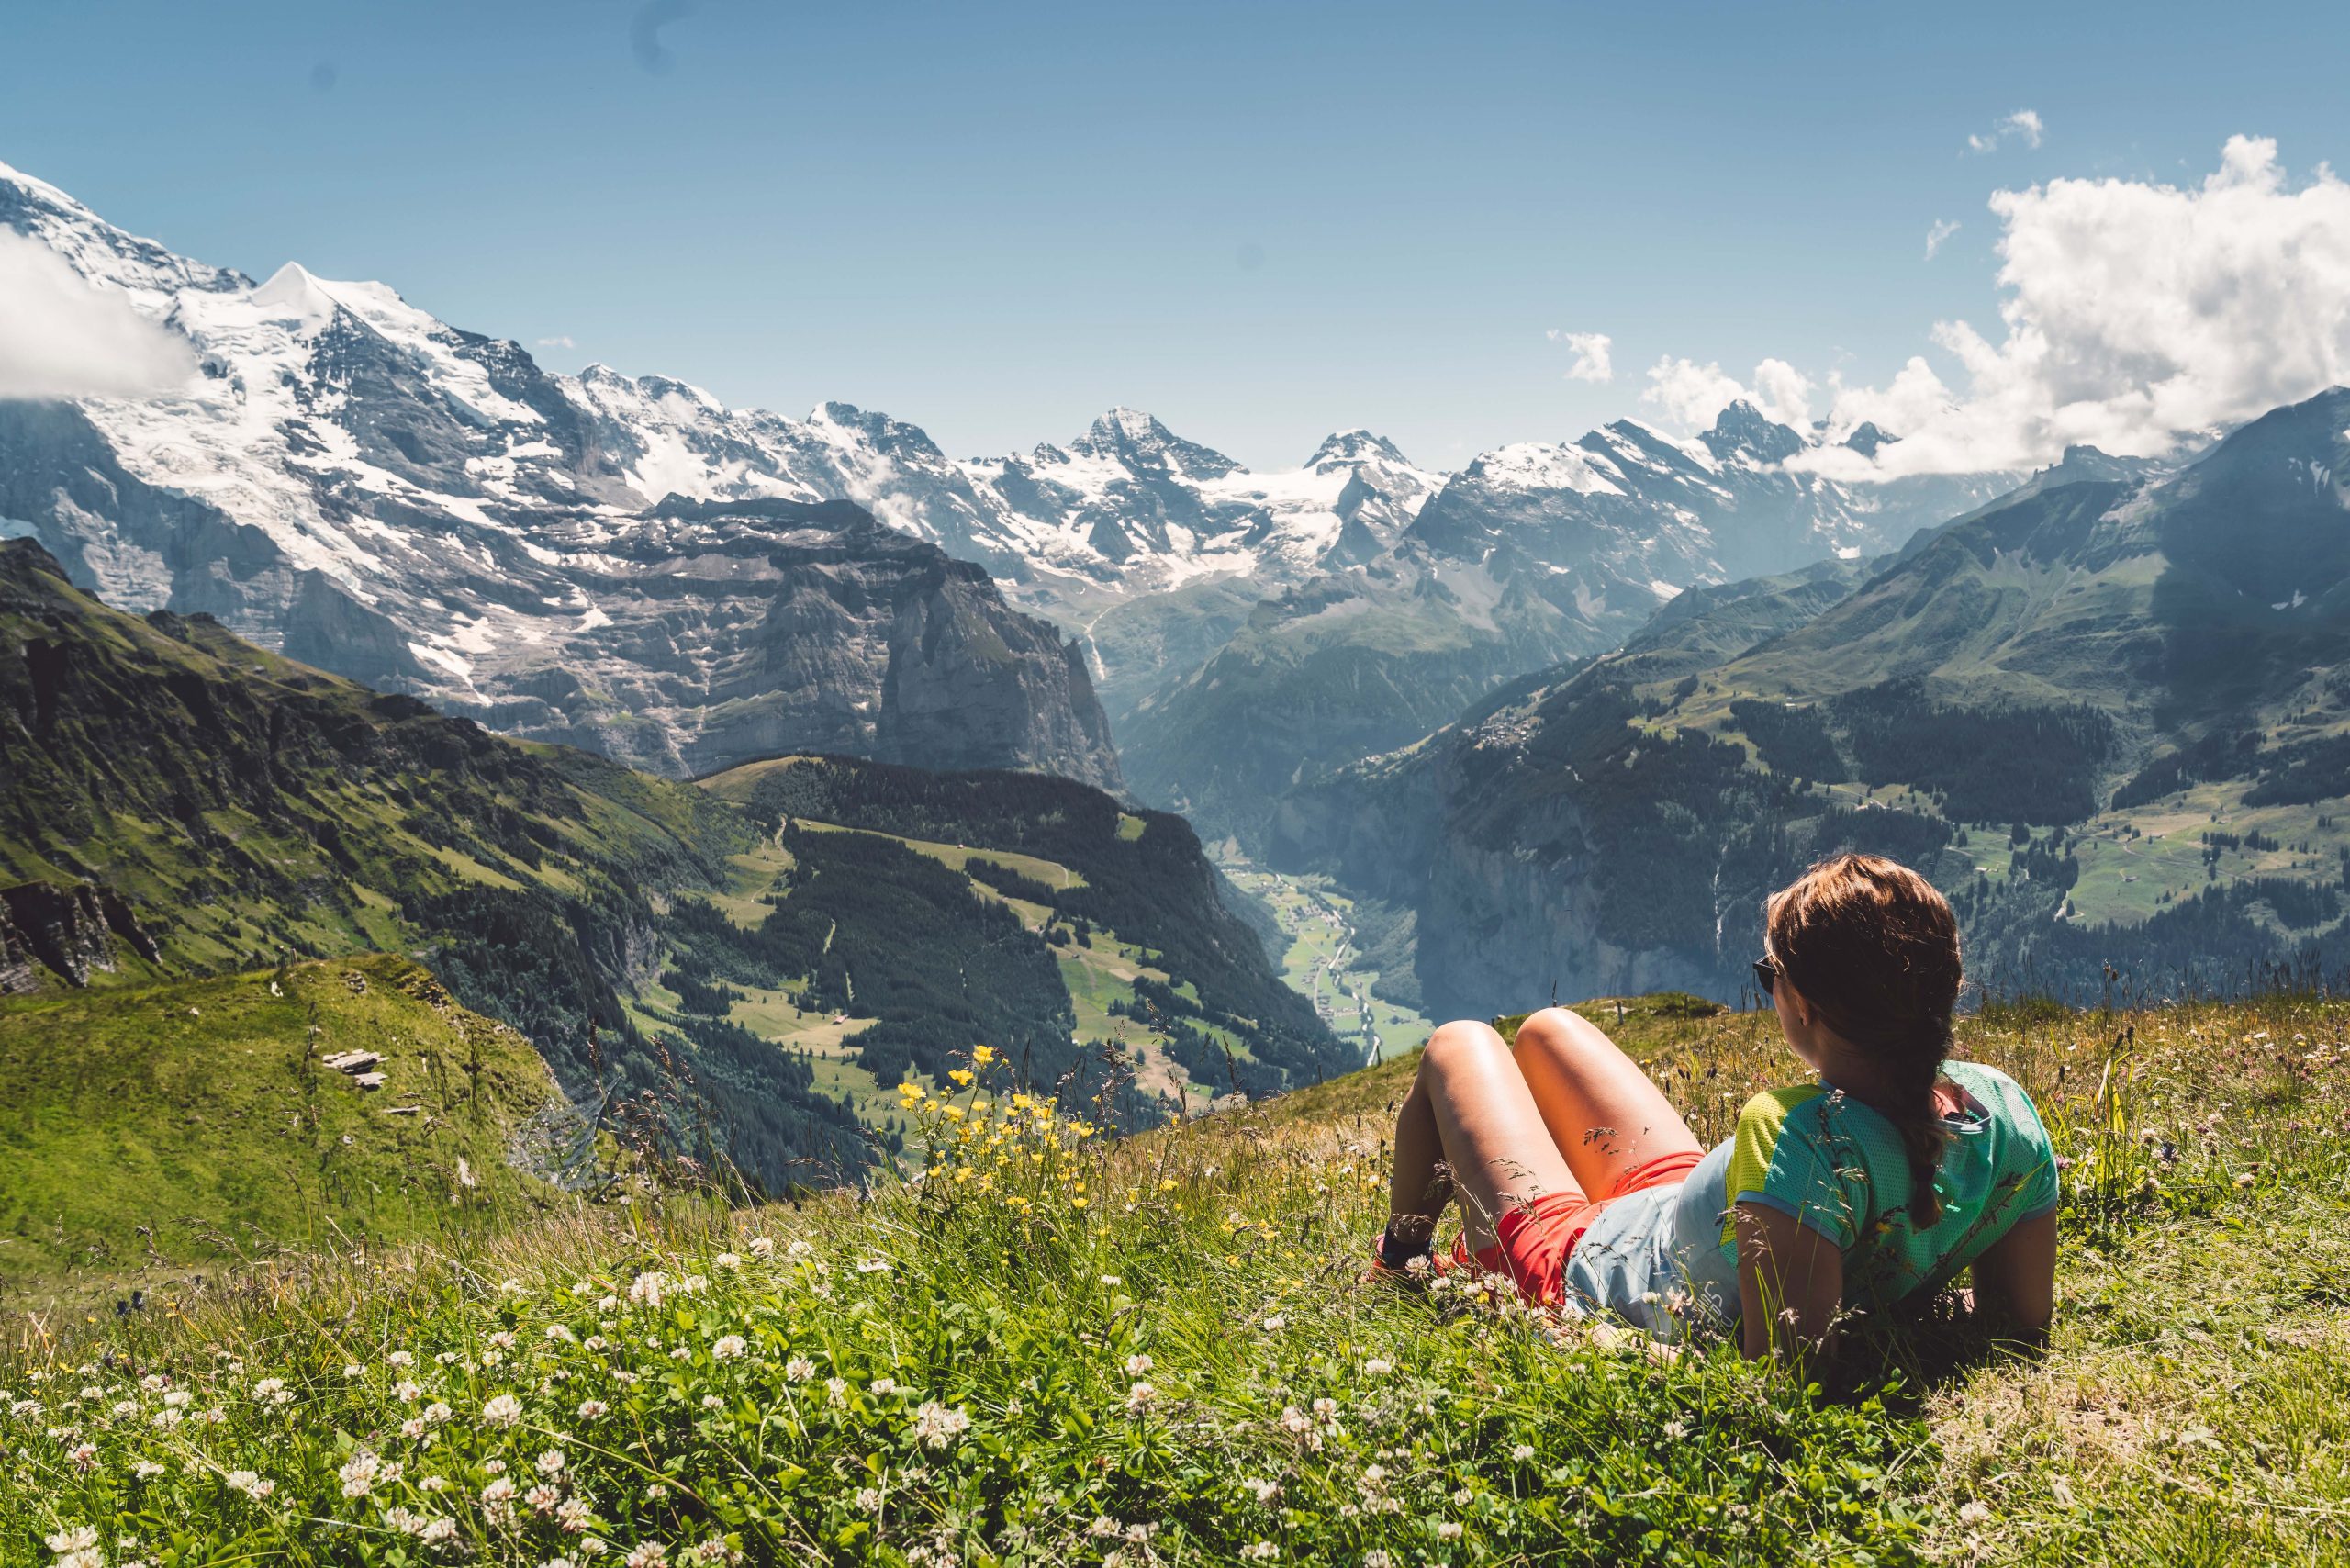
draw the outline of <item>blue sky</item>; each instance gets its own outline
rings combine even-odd
[[[696,0],[685,5],[85,5],[13,7],[0,25],[0,159],[62,185],[118,224],[262,277],[292,258],[325,276],[381,278],[451,322],[523,342],[558,369],[595,361],[693,380],[729,402],[795,412],[834,397],[918,421],[958,455],[1065,440],[1111,403],[1134,404],[1257,466],[1294,465],[1332,428],[1368,424],[1435,466],[1509,440],[1556,439],[1643,406],[1644,371],[1662,354],[1721,363],[1734,377],[1775,356],[1814,377],[1883,384],[1914,353],[1955,374],[1928,332],[1947,317],[1998,335],[1991,192],[2063,176],[2197,184],[2235,132],[2272,137],[2293,179],[2350,156],[2340,84],[2350,7],[1993,6],[766,5]],[[1616,378],[1574,382],[1555,330],[1608,333]],[[1967,143],[2027,108],[2043,128],[1977,153]],[[1961,225],[1930,262],[1924,241],[1937,220]]]

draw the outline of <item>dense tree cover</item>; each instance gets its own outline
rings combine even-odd
[[[1781,703],[1742,699],[1732,701],[1730,711],[1735,727],[1754,743],[1760,760],[1775,772],[1822,782],[1840,782],[1851,778],[1849,767],[1837,749],[1835,737],[1821,709],[1816,706],[1793,707]]]
[[[1874,784],[1909,784],[1940,795],[1947,816],[1964,822],[2019,821],[2047,825],[2083,820],[2097,811],[2096,785],[2115,742],[2114,723],[2104,712],[2086,705],[2058,708],[2009,704],[1963,706],[1931,700],[1919,681],[1900,679],[1843,695],[1831,702],[1860,779]]]

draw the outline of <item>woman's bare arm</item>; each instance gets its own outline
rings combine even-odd
[[[1835,1241],[1774,1207],[1741,1202],[1735,1210],[1740,1293],[1742,1351],[1751,1360],[1774,1350],[1785,1357],[1832,1354],[1831,1341],[1842,1294],[1842,1256]]]
[[[2053,1213],[2018,1224],[1973,1262],[1975,1308],[1994,1325],[2006,1326],[2035,1337],[2045,1332],[2053,1318],[2056,1231]]]

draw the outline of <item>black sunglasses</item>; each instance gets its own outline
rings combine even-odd
[[[1767,957],[1753,959],[1751,966],[1756,983],[1764,996],[1773,996],[1776,979],[1781,971],[1775,960]]]

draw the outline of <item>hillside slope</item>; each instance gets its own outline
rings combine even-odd
[[[0,999],[0,1286],[13,1291],[83,1278],[142,1282],[150,1289],[187,1271],[229,1267],[283,1250],[488,1235],[561,1198],[555,1182],[589,1156],[590,1125],[568,1105],[532,1044],[512,1028],[459,1008],[427,971],[403,958],[372,956],[215,977]]]
[[[1988,1343],[1943,1296],[1917,1322],[1848,1323],[1841,1394],[1718,1345],[1659,1361],[1613,1326],[1533,1309],[1459,1278],[1425,1292],[1364,1286],[1365,1248],[1387,1212],[1383,1139],[1415,1062],[1403,1060],[1241,1112],[1111,1142],[1003,1096],[1000,1063],[914,1116],[919,1182],[881,1182],[868,1195],[711,1218],[704,1207],[576,1215],[460,1258],[363,1271],[299,1265],[162,1297],[163,1313],[8,1336],[0,1353],[1,1417],[31,1436],[72,1413],[82,1453],[45,1438],[0,1449],[0,1561],[45,1562],[44,1538],[89,1527],[95,1548],[200,1562],[297,1554],[331,1562],[424,1531],[486,1562],[535,1564],[594,1537],[614,1560],[1083,1562],[1528,1562],[1709,1568],[1716,1564],[2350,1562],[2343,1450],[2350,1437],[2350,1018],[2342,1003],[2274,996],[2254,1004],[2127,1013],[1999,1012],[1961,1020],[1959,1052],[2009,1071],[2034,1094],[2064,1160],[2055,1327],[2045,1352]],[[1701,1139],[1724,1137],[1749,1094],[1798,1075],[1770,1015],[1631,998],[1583,1003],[1664,1085]],[[182,1465],[173,1400],[203,1413],[206,1467]]]
[[[1666,614],[1617,655],[1533,680],[1409,752],[1368,767],[1284,810],[1284,853],[1416,911],[1419,980],[1437,1011],[1475,1012],[1482,997],[1530,978],[1567,990],[1667,984],[1734,996],[1749,955],[1741,932],[1762,896],[1818,854],[1844,845],[1881,849],[1925,868],[1956,902],[1981,972],[1996,984],[2098,990],[2116,980],[2148,995],[2246,983],[2264,964],[2344,965],[2341,893],[2350,850],[2350,558],[2343,547],[2350,391],[2339,389],[2255,420],[2176,476],[2146,479],[2084,453],[2007,498],[1925,536],[1841,598],[1825,580],[1767,579]]]
[[[1177,818],[1131,814],[1089,786],[1027,774],[935,775],[841,759],[750,767],[696,787],[633,772],[583,752],[517,743],[252,648],[205,617],[127,617],[74,588],[36,543],[0,543],[0,980],[14,990],[206,973],[366,948],[408,952],[431,964],[460,1000],[529,1034],[572,1095],[614,1117],[653,1107],[672,1136],[695,1146],[706,1125],[733,1162],[767,1188],[829,1179],[872,1158],[865,1129],[887,1115],[898,1075],[978,1043],[1021,1048],[1035,1085],[1077,1105],[1110,1081],[1139,1081],[1120,1113],[1148,1119],[1196,1089],[1265,1093],[1352,1064],[1226,907],[1195,839]],[[887,831],[999,856],[966,871],[868,830]],[[1073,868],[1074,887],[1036,890],[1020,880],[1037,856]],[[775,834],[779,809],[806,819],[818,795],[832,837]],[[720,969],[760,994],[724,999],[711,988]],[[997,988],[982,1005],[946,961]]]

